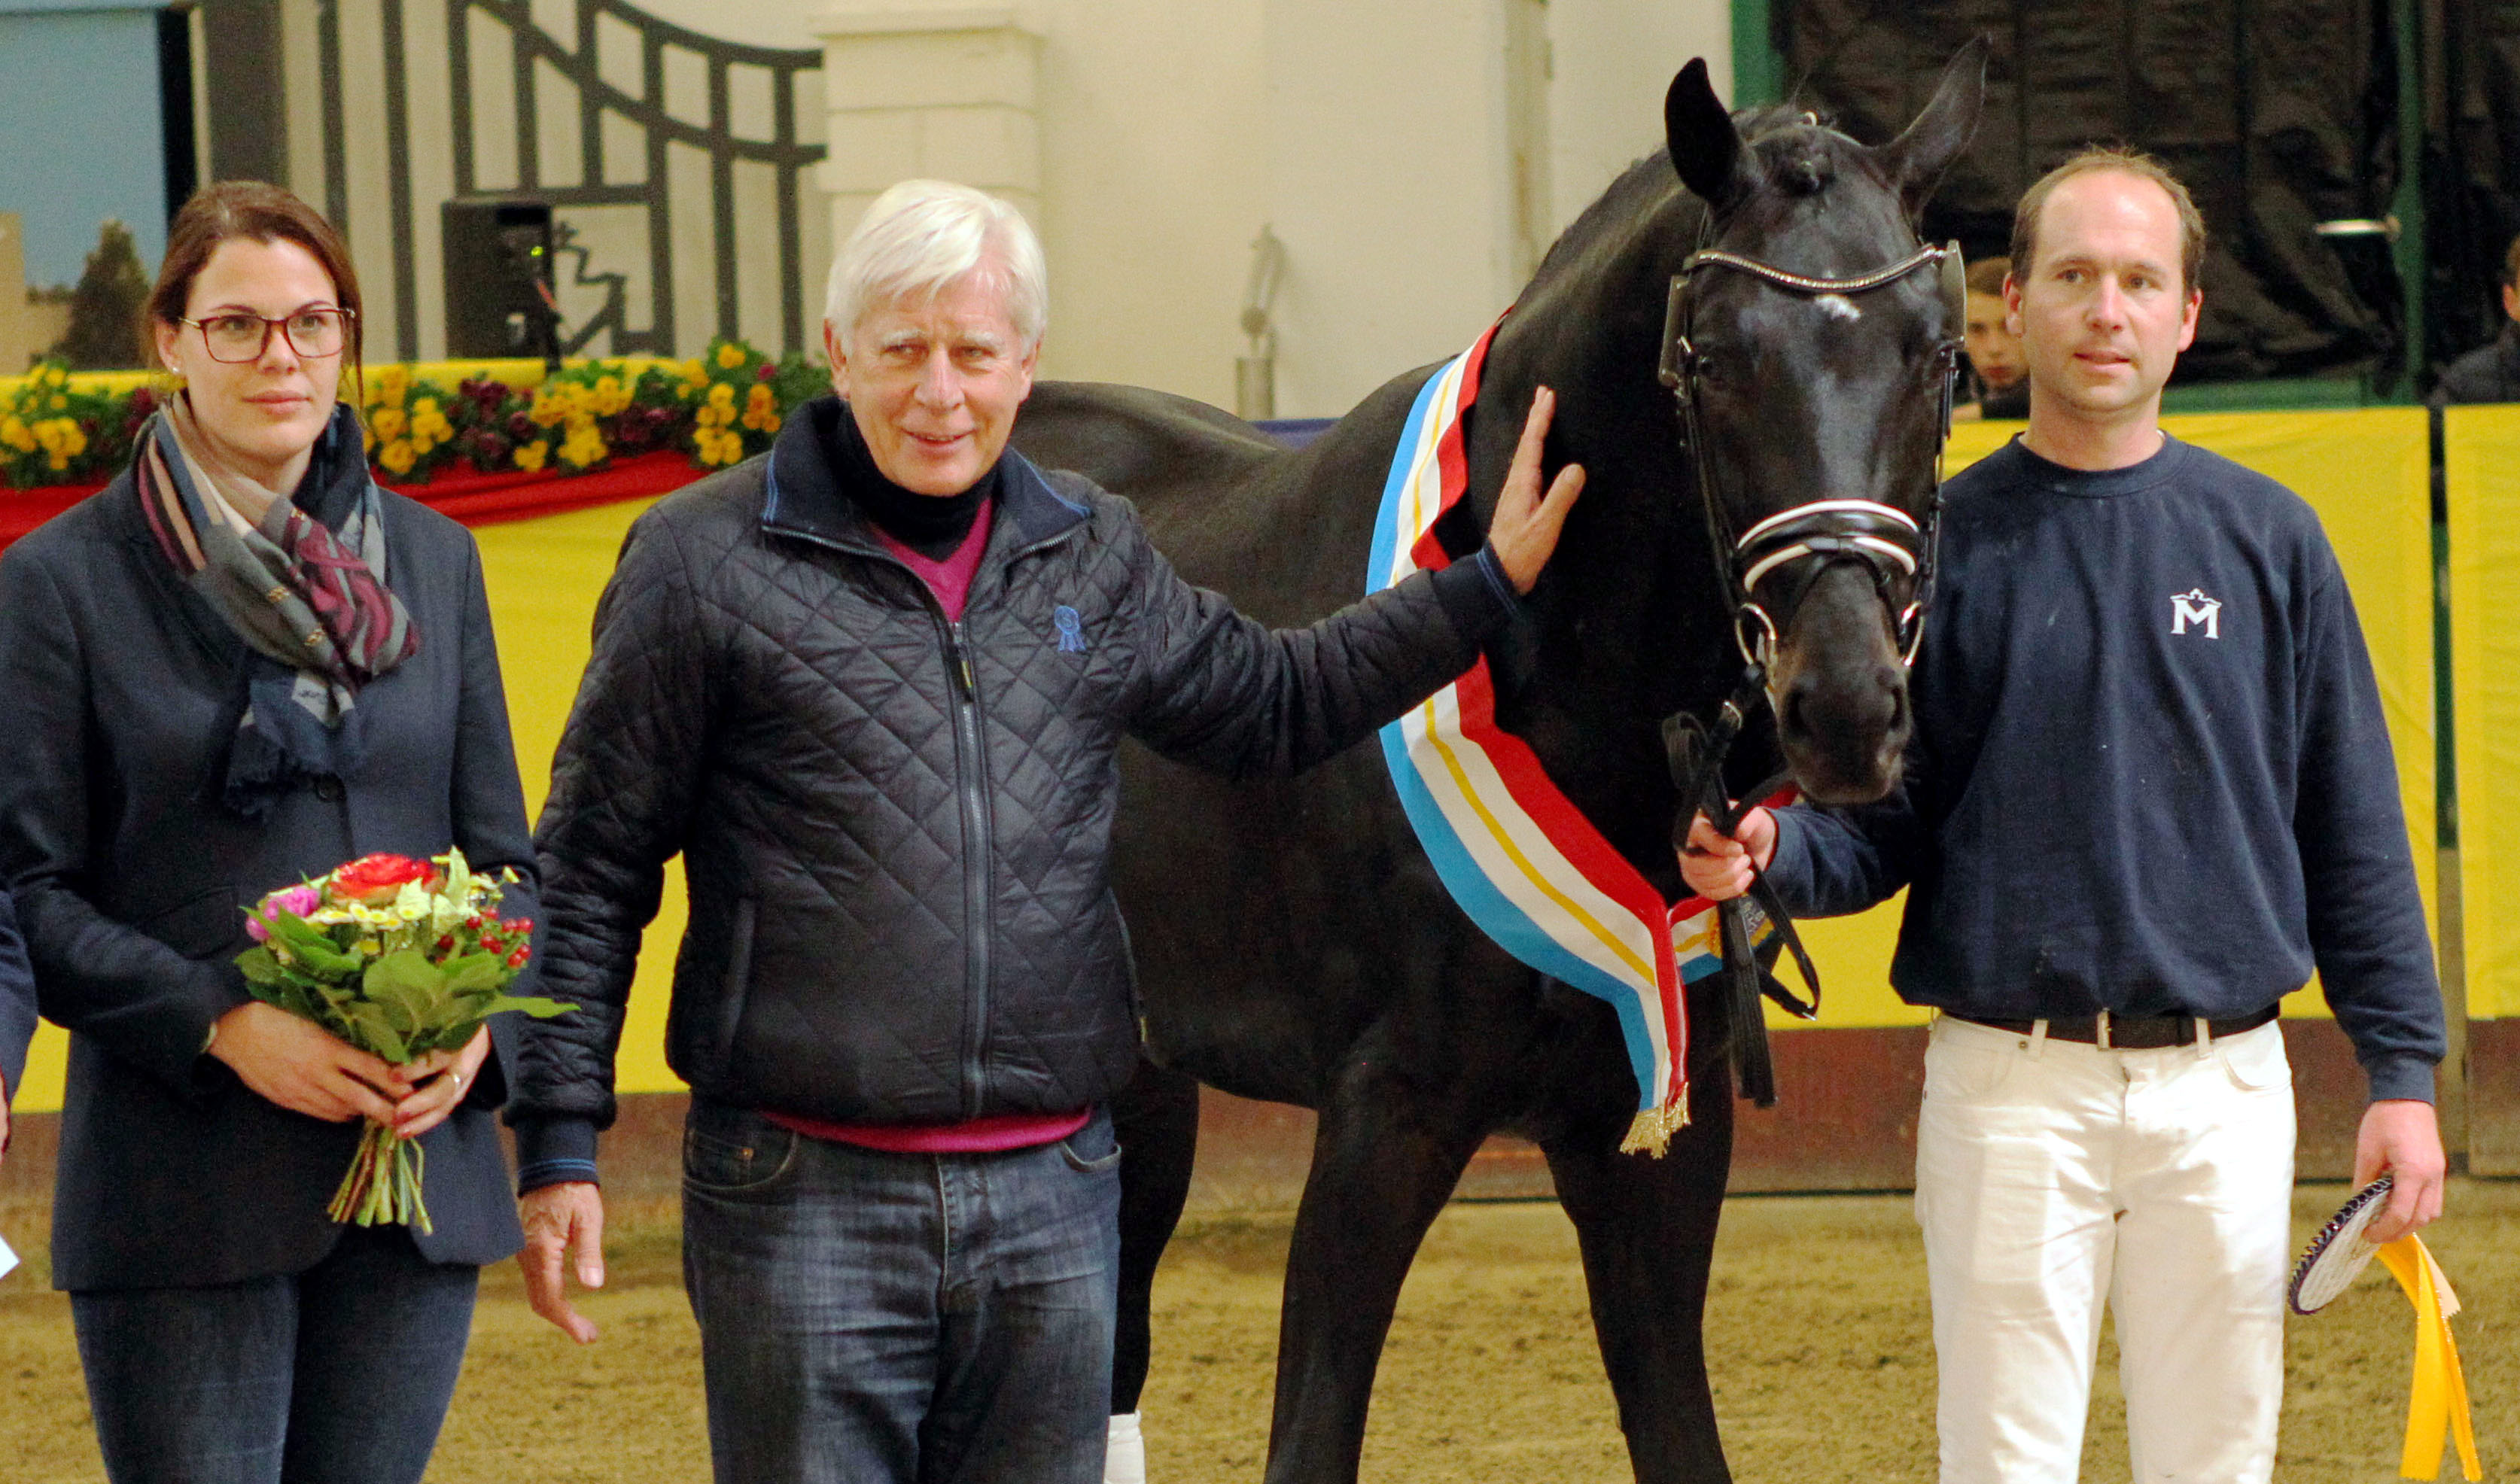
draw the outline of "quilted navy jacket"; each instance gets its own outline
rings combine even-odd
[[[1131,1074],[1138,1046],[1125,929],[1107,884],[1119,742],[1132,734],[1171,755],[1233,774],[1291,773],[1342,749],[1464,669],[1513,602],[1488,555],[1375,596],[1307,629],[1272,632],[1181,579],[1149,543],[1129,504],[1070,472],[1044,473],[1010,451],[987,549],[960,622],[949,622],[923,583],[887,551],[828,470],[823,436],[847,408],[826,397],[789,420],[771,453],[672,495],[636,522],[597,613],[594,652],[559,751],[537,840],[544,876],[546,992],[579,1004],[579,1013],[524,1029],[511,1119],[519,1130],[523,1185],[591,1178],[595,1131],[613,1117],[612,1066],[641,931],[656,911],[666,860],[683,854],[692,901],[668,1018],[668,1061],[702,1096],[742,1105],[849,1122],[943,1123],[988,1114],[1073,1110],[1106,1098]]]

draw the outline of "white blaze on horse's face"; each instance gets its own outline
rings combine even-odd
[[[1862,319],[1862,312],[1852,299],[1841,293],[1825,293],[1815,296],[1813,303],[1831,317],[1851,322]]]
[[[1005,449],[1020,405],[1030,391],[1039,345],[1026,343],[1013,327],[1002,276],[984,265],[928,296],[894,299],[872,307],[845,336],[825,324],[834,388],[847,401],[878,470],[895,483],[920,494],[953,496],[970,488],[995,465]]]

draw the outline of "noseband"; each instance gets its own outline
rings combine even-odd
[[[1837,280],[1797,274],[1744,255],[1701,247],[1686,258],[1670,286],[1659,377],[1675,395],[1685,441],[1694,464],[1720,584],[1731,594],[1735,642],[1752,670],[1764,676],[1781,633],[1823,570],[1840,562],[1855,561],[1868,569],[1904,661],[1912,664],[1920,639],[1933,563],[1941,471],[1939,451],[1923,522],[1894,507],[1857,498],[1821,498],[1770,516],[1736,537],[1713,473],[1699,414],[1699,357],[1689,336],[1691,275],[1707,268],[1729,268],[1802,296],[1850,295],[1889,286],[1927,266],[1936,267],[1947,315],[1947,334],[1935,349],[1941,369],[1940,432],[1949,437],[1960,343],[1956,331],[1965,324],[1965,280],[1960,248],[1956,241],[1940,247],[1920,247],[1905,258],[1867,274]],[[1771,576],[1780,581],[1773,607],[1756,591]]]

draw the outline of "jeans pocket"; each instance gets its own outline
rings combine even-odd
[[[1086,1124],[1060,1143],[1060,1153],[1070,1168],[1080,1173],[1095,1174],[1113,1169],[1122,1157],[1122,1149],[1107,1112],[1099,1110]]]
[[[1991,1037],[1937,1033],[1930,1042],[1925,1059],[1924,1092],[1928,1099],[1974,1102],[1992,1099],[2002,1091],[2013,1069],[2026,1055],[2009,1041],[1997,1042]]]
[[[2215,1055],[2234,1084],[2243,1091],[2255,1093],[2290,1087],[2292,1078],[2279,1022],[2234,1036],[2219,1038],[2214,1042]]]
[[[687,1126],[683,1149],[684,1179],[692,1189],[718,1193],[743,1193],[763,1192],[781,1179],[794,1163],[798,1135],[747,1113],[713,1112],[707,1120],[720,1126],[712,1130],[699,1127],[703,1114],[697,1108]]]

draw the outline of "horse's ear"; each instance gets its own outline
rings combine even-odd
[[[1675,78],[1666,96],[1665,112],[1669,156],[1684,185],[1713,208],[1721,210],[1743,189],[1749,177],[1743,161],[1741,141],[1728,111],[1712,90],[1704,59],[1692,59]]]
[[[1965,151],[1976,130],[1984,101],[1986,66],[1990,45],[1983,34],[1971,39],[1946,66],[1932,100],[1903,133],[1877,150],[1877,157],[1900,190],[1912,214],[1920,209],[1952,163]]]

